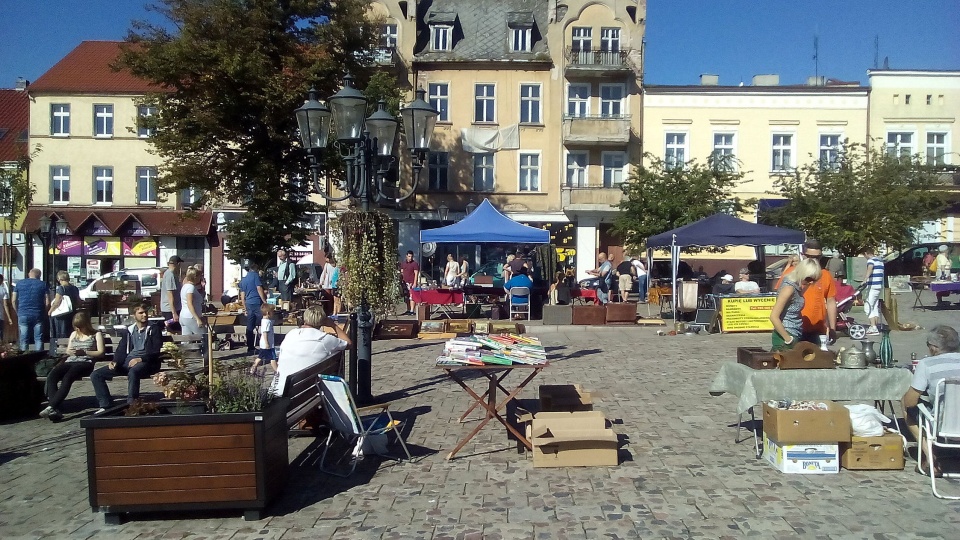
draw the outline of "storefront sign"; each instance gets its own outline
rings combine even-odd
[[[99,237],[89,236],[84,238],[84,255],[101,256],[118,256],[122,254],[120,237]]]
[[[83,251],[83,244],[82,237],[78,236],[65,236],[60,238],[57,244],[57,254],[70,256],[73,255],[82,255]]]
[[[748,332],[771,331],[773,328],[770,318],[771,311],[776,301],[776,295],[764,296],[726,297],[720,298],[721,332]]]
[[[141,223],[135,219],[131,219],[122,229],[120,232],[121,235],[127,237],[142,237],[151,235],[150,231]]]
[[[86,260],[86,272],[88,280],[93,280],[97,279],[101,276],[100,267],[100,260]]]
[[[101,222],[95,219],[85,228],[84,233],[87,236],[108,236],[112,234],[112,231],[108,228]]]
[[[150,237],[145,238],[139,237],[123,237],[122,242],[124,256],[147,257],[153,257],[157,256],[157,251],[158,245],[154,238]]]

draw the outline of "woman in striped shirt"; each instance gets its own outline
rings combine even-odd
[[[864,308],[870,323],[870,326],[867,331],[866,335],[879,335],[878,324],[880,315],[879,302],[884,283],[884,263],[882,259],[876,256],[874,248],[868,247],[863,250],[863,255],[867,260],[867,266],[864,281]]]

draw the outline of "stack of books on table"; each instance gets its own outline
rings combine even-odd
[[[443,353],[437,360],[437,365],[505,365],[524,364],[537,365],[547,363],[546,353],[538,338],[529,337],[515,334],[500,334],[498,335],[475,335],[453,338],[446,342]]]

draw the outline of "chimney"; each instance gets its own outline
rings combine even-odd
[[[809,76],[807,79],[807,86],[826,86],[826,80],[825,76]]]
[[[30,82],[19,76],[16,82],[15,89],[18,91],[25,91],[28,87]]]
[[[752,82],[753,86],[779,86],[779,75],[775,74],[764,74],[762,75],[755,75]]]
[[[711,74],[700,74],[700,84],[703,86],[715,86],[719,85],[719,75]]]

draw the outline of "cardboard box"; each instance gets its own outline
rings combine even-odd
[[[593,407],[592,398],[590,392],[585,392],[579,384],[567,384],[563,385],[539,385],[540,410],[544,412],[561,412],[592,411]]]
[[[853,470],[904,470],[905,462],[903,448],[903,440],[898,433],[887,433],[879,437],[852,437],[850,443],[840,443],[841,457],[841,466],[846,469]]]
[[[535,415],[528,429],[528,436],[533,446],[533,466],[537,468],[548,467],[602,466],[618,466],[617,435],[606,427],[606,419],[600,411],[566,413],[548,412]]]
[[[846,408],[831,401],[824,400],[829,409],[811,411],[779,409],[770,407],[766,402],[763,406],[763,431],[775,441],[781,444],[826,443],[849,442],[851,437],[851,428],[849,412]]]
[[[765,432],[764,437],[764,455],[767,461],[780,471],[787,474],[835,474],[840,471],[839,444],[783,444],[774,440]]]

